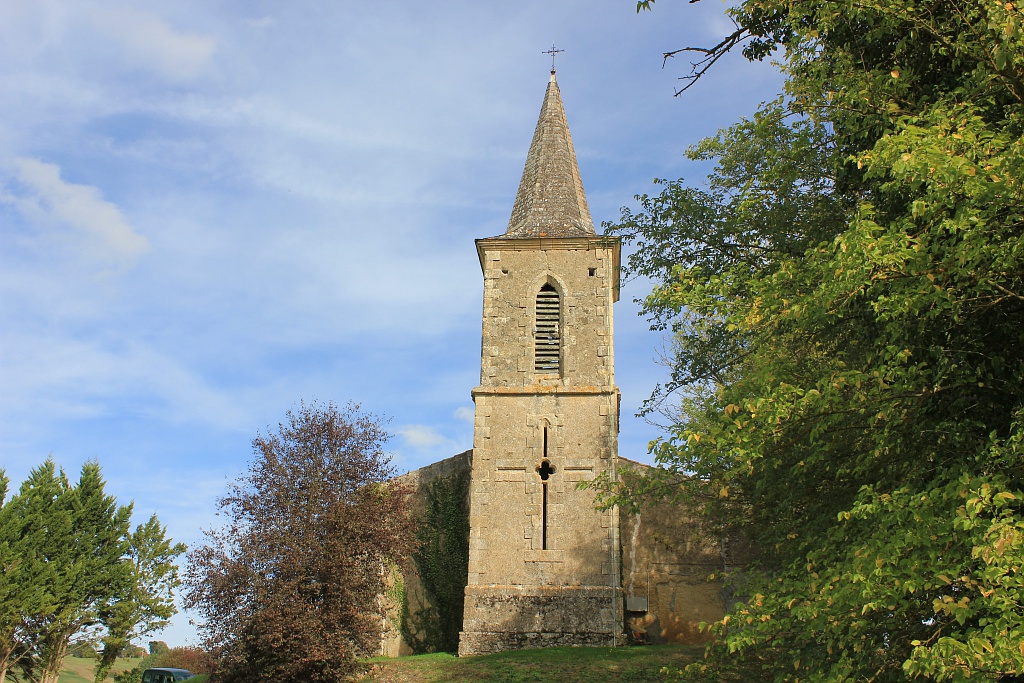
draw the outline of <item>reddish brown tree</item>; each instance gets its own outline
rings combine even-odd
[[[210,654],[201,648],[187,646],[170,648],[158,656],[152,666],[170,667],[186,669],[194,674],[209,674],[213,669],[214,661]]]
[[[253,442],[256,457],[245,476],[238,480],[218,503],[227,522],[223,528],[206,532],[207,542],[191,551],[185,581],[185,604],[205,618],[200,627],[205,647],[216,656],[215,681],[331,682],[343,680],[357,669],[356,657],[374,653],[379,645],[384,569],[391,562],[403,563],[411,552],[414,535],[407,502],[408,491],[388,481],[394,472],[382,448],[388,437],[379,419],[351,403],[340,411],[335,404],[302,406],[288,415],[275,434],[258,435]]]

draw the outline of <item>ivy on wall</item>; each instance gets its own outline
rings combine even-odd
[[[419,520],[417,535],[420,546],[413,558],[429,605],[403,620],[403,634],[411,647],[418,652],[442,651],[456,653],[463,618],[464,590],[468,580],[469,542],[469,511],[468,500],[470,477],[468,470],[439,478],[426,486],[424,513]]]
[[[401,567],[396,563],[389,561],[386,565],[387,580],[385,584],[384,602],[386,606],[386,615],[389,624],[398,625],[402,630],[407,619],[408,603],[406,585]]]

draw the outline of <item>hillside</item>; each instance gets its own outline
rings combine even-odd
[[[58,683],[93,683],[96,660],[92,658],[84,658],[68,656],[65,660]],[[140,660],[138,657],[129,659],[118,659],[113,668],[113,672],[119,672],[137,665]],[[113,683],[112,675],[107,677],[107,683]]]

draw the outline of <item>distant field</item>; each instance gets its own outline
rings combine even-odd
[[[558,683],[578,681],[593,682],[660,683],[665,677],[659,673],[663,666],[677,669],[701,657],[703,646],[646,646],[610,648],[557,648],[511,652],[460,659],[448,654],[433,654],[393,659],[377,658],[371,661],[373,668],[359,683]]]
[[[96,660],[91,658],[66,657],[61,674],[58,679],[58,683],[93,683]],[[140,658],[118,659],[113,668],[113,672],[119,672],[133,667],[140,662]],[[106,681],[113,682],[112,676],[108,675]]]

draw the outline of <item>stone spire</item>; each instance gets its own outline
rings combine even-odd
[[[593,236],[595,232],[586,200],[554,70],[552,71],[505,237],[516,238]]]

